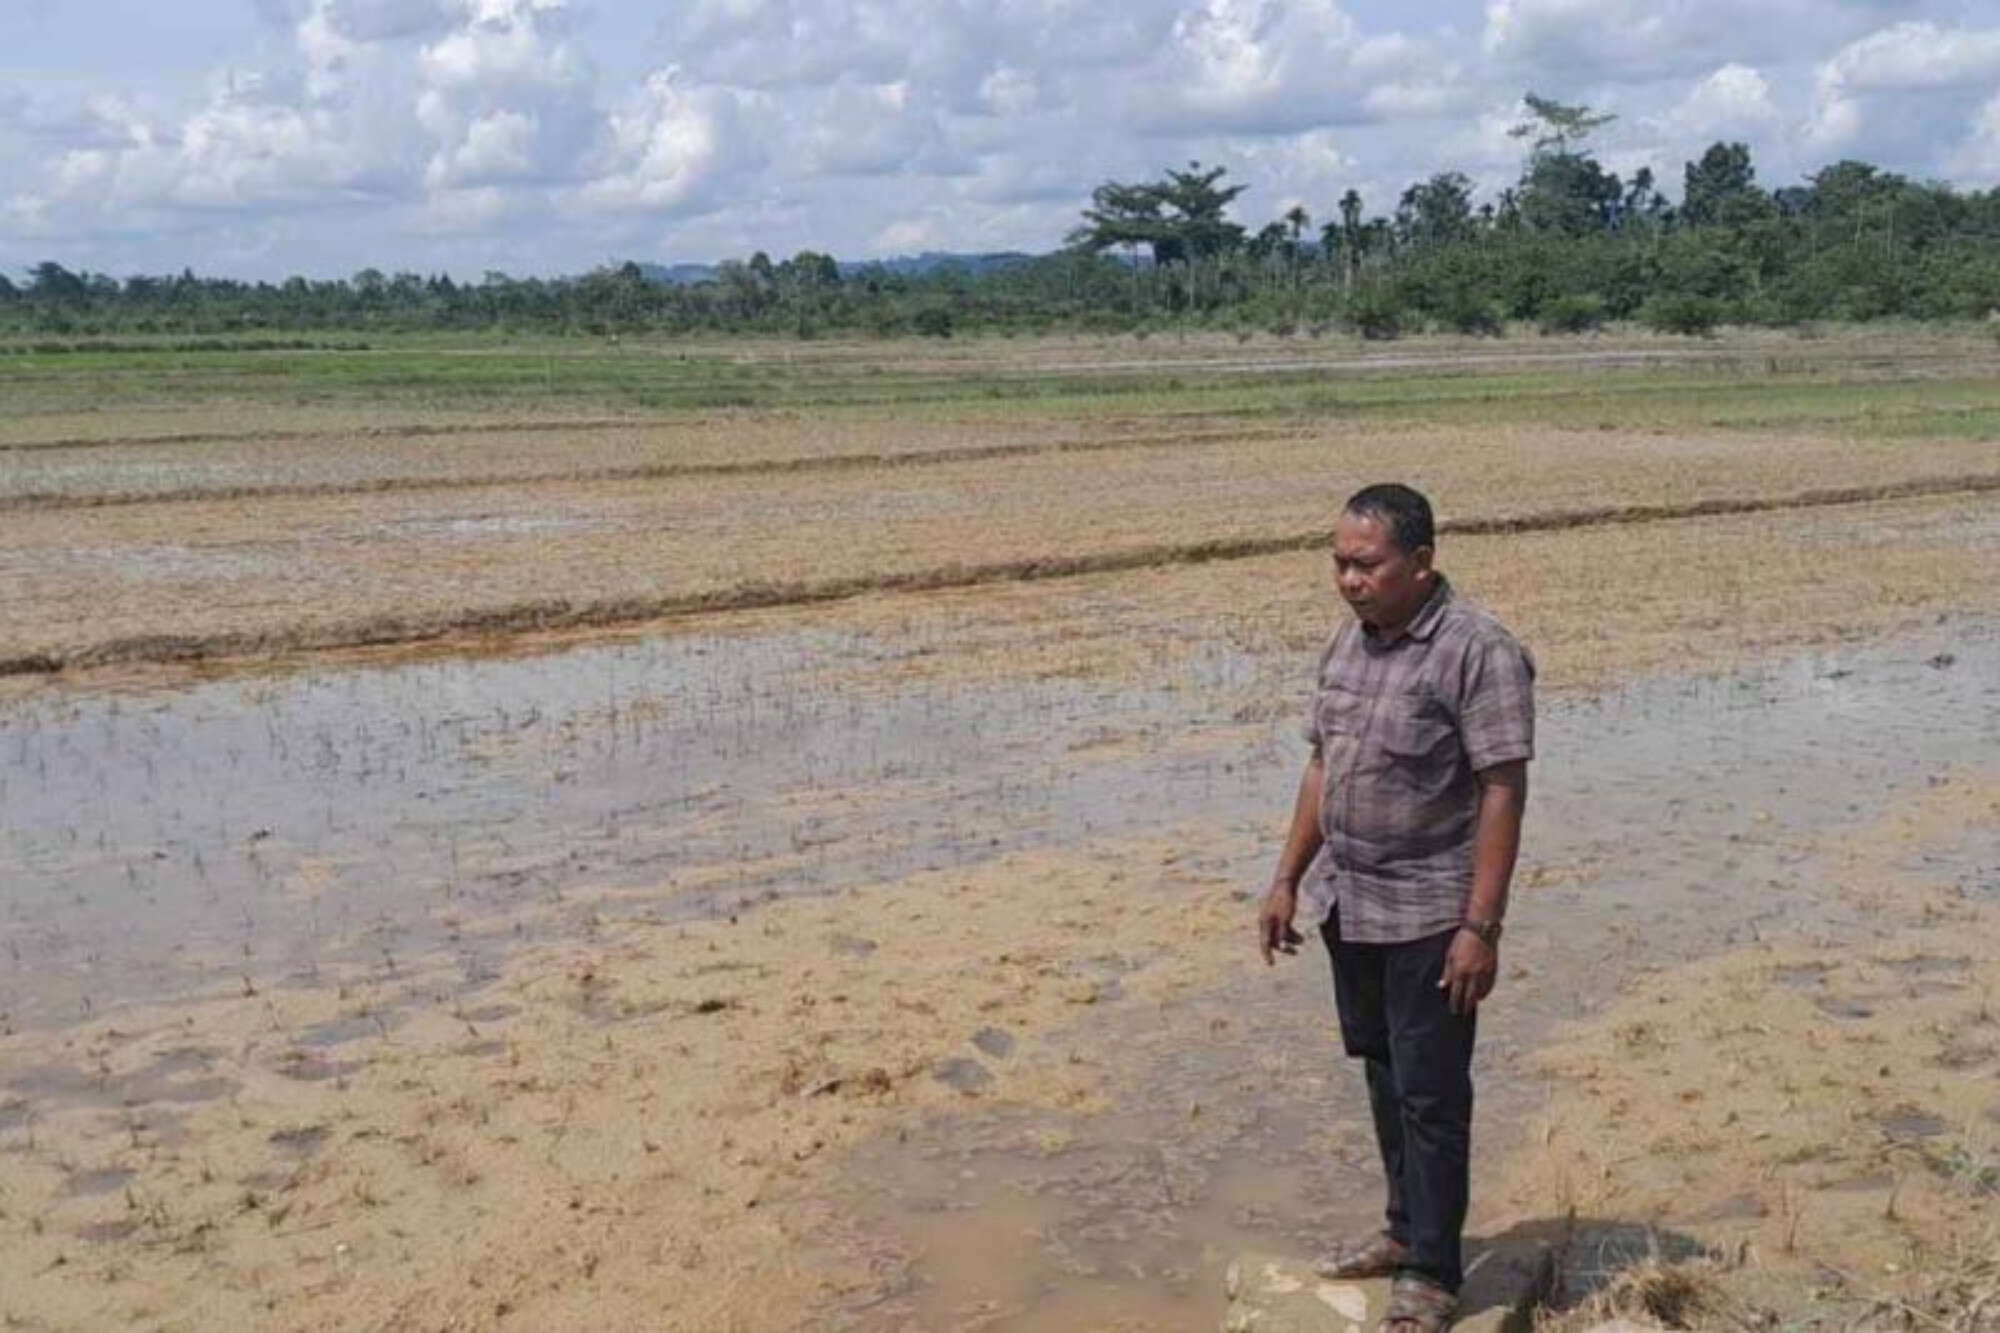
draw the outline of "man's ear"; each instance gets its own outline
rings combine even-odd
[[[1416,577],[1420,580],[1427,579],[1433,573],[1432,564],[1434,556],[1434,547],[1427,545],[1417,548],[1412,554],[1412,559],[1416,566]]]

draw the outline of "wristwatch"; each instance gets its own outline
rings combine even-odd
[[[1460,923],[1460,929],[1472,933],[1490,947],[1497,946],[1503,931],[1503,923],[1499,920],[1484,921],[1467,919]]]

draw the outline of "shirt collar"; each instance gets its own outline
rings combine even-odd
[[[1404,638],[1427,642],[1435,633],[1453,594],[1448,581],[1442,573],[1437,573],[1433,591],[1419,611],[1395,638],[1386,643],[1400,642]],[[1368,640],[1377,644],[1385,644],[1379,632],[1364,626],[1364,632]]]

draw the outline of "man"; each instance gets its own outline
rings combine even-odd
[[[1302,897],[1329,950],[1343,1047],[1362,1061],[1387,1184],[1387,1227],[1381,1235],[1337,1246],[1319,1265],[1327,1278],[1393,1277],[1386,1333],[1429,1333],[1450,1324],[1462,1278],[1461,1236],[1468,1200],[1472,1054],[1477,1008],[1494,987],[1501,925],[1518,846],[1533,745],[1532,658],[1496,620],[1456,595],[1433,563],[1434,525],[1429,503],[1409,486],[1370,485],[1351,497],[1337,521],[1333,557],[1337,589],[1356,615],[1336,631],[1322,655],[1306,733],[1312,747],[1275,877],[1259,916],[1260,949],[1267,964],[1302,940],[1293,925]]]

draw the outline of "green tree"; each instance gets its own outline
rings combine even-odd
[[[1137,184],[1108,182],[1093,191],[1091,207],[1083,211],[1085,225],[1070,233],[1069,243],[1094,253],[1115,247],[1148,247],[1156,264],[1162,265],[1214,258],[1241,247],[1245,229],[1227,218],[1227,208],[1248,186],[1221,186],[1226,167],[1204,169],[1197,160],[1185,170],[1169,170],[1162,180]]]
[[[1529,92],[1523,96],[1531,117],[1510,128],[1511,137],[1531,140],[1528,163],[1521,180],[1518,203],[1522,220],[1528,228],[1574,237],[1605,229],[1615,219],[1625,191],[1616,176],[1606,172],[1580,145],[1592,132],[1616,119],[1613,114],[1593,112],[1588,106],[1564,104]]]
[[[1474,232],[1474,216],[1471,204],[1471,181],[1461,173],[1446,171],[1407,188],[1399,201],[1395,221],[1399,242],[1405,246],[1428,247],[1456,243],[1470,238]]]
[[[1757,186],[1748,144],[1716,142],[1706,150],[1699,162],[1685,163],[1681,219],[1691,226],[1744,225],[1774,212],[1769,196]]]
[[[1619,177],[1606,172],[1594,158],[1579,153],[1539,153],[1532,158],[1519,190],[1519,210],[1524,223],[1531,229],[1577,237],[1605,230],[1615,217],[1624,193]]]
[[[1569,105],[1539,96],[1531,91],[1523,95],[1531,117],[1514,125],[1509,131],[1510,137],[1532,139],[1531,152],[1538,155],[1547,152],[1560,156],[1570,154],[1574,145],[1578,144],[1591,133],[1616,119],[1615,113],[1595,113],[1586,105]]]

